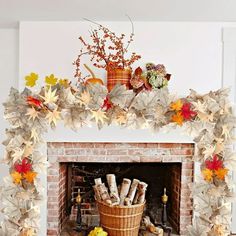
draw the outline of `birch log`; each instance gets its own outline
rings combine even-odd
[[[104,183],[97,185],[98,190],[101,198],[104,202],[110,205],[112,204],[112,202],[110,198],[110,196],[106,187]]]
[[[127,195],[129,192],[130,187],[131,183],[131,180],[126,178],[124,178],[121,186],[120,193],[120,205],[124,205],[124,201],[127,196]]]
[[[164,234],[164,233],[163,229],[160,228],[155,226],[151,221],[149,216],[145,216],[142,221],[146,229],[150,232],[154,234],[159,236],[163,236]]]
[[[144,182],[140,182],[138,185],[138,195],[137,204],[141,204],[145,202],[145,197],[148,184],[147,184]]]
[[[126,197],[124,200],[124,205],[127,206],[131,206],[132,205],[132,201],[131,203],[130,198]]]
[[[117,205],[121,202],[120,201],[117,185],[116,182],[116,178],[114,174],[107,174],[106,176],[108,185],[110,192],[110,197],[113,204],[113,205]]]
[[[97,185],[102,184],[102,182],[101,178],[96,178],[95,180],[94,178],[95,185]]]
[[[133,202],[134,205],[138,203],[139,193],[139,191],[136,191],[136,192]]]
[[[95,195],[95,199],[100,201],[101,199],[101,197],[99,191],[97,187],[97,185],[94,185],[93,187]]]
[[[136,193],[137,187],[140,181],[137,179],[133,179],[129,192],[127,198],[129,198],[129,200],[132,206],[132,204]]]

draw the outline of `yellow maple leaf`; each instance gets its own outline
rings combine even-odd
[[[225,168],[221,168],[215,171],[215,173],[216,177],[221,180],[224,180],[226,175],[227,175],[228,171],[229,170]]]
[[[49,85],[56,85],[56,84],[58,80],[54,75],[54,74],[49,75],[51,76],[46,76],[45,79],[45,83]]]
[[[12,179],[13,177],[13,182],[16,184],[20,184],[22,180],[22,176],[19,172],[15,171],[11,173]]]
[[[69,80],[67,79],[60,79],[59,82],[59,84],[65,88],[68,88],[69,86]]]
[[[28,171],[28,172],[23,175],[23,176],[29,183],[33,183],[35,178],[37,175],[37,173],[32,171]]]
[[[36,84],[37,79],[38,81],[38,74],[32,72],[32,73],[26,76],[25,77],[25,85],[29,87],[34,87]]]
[[[203,170],[202,171],[203,176],[206,181],[211,182],[213,179],[213,171],[207,168],[206,168]]]
[[[181,126],[182,126],[184,119],[181,113],[182,112],[178,112],[171,117],[171,121],[176,123]]]
[[[172,102],[170,106],[171,110],[180,111],[182,108],[183,104],[181,100],[181,99],[177,100],[176,102]]]

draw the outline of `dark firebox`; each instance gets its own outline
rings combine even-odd
[[[68,180],[67,199],[66,210],[72,220],[76,218],[76,206],[75,201],[79,188],[82,198],[81,211],[83,220],[88,226],[95,225],[99,222],[99,217],[94,198],[93,187],[95,178],[102,177],[103,182],[106,182],[106,174],[112,173],[116,174],[118,186],[121,183],[123,178],[129,178],[131,179],[136,178],[148,183],[148,188],[146,198],[146,207],[145,214],[151,217],[152,221],[157,224],[157,223],[161,222],[161,212],[162,206],[161,197],[163,194],[163,189],[166,188],[169,199],[167,206],[168,215],[169,221],[177,232],[178,231],[180,203],[181,173],[181,163],[103,163],[68,163],[67,166],[68,172],[67,176]]]

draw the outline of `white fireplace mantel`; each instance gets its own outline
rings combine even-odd
[[[111,142],[126,143],[124,142],[137,143],[193,143],[193,139],[189,136],[185,134],[183,128],[179,127],[175,129],[170,127],[169,132],[165,131],[164,130],[156,133],[152,133],[147,129],[140,130],[134,129],[121,128],[117,126],[113,126],[105,127],[100,130],[96,126],[90,127],[85,127],[80,129],[77,133],[73,131],[68,128],[64,127],[62,123],[59,123],[56,129],[54,130],[49,129],[48,133],[44,137],[46,142],[39,148],[43,155],[47,156],[47,142],[86,142],[90,143],[97,142],[104,142],[108,143]],[[39,176],[42,182],[42,186],[44,186],[44,198],[45,200],[41,206],[41,216],[40,229],[39,236],[43,236],[47,235],[47,194],[46,190],[47,182],[47,175],[44,173]],[[195,176],[198,171],[200,166],[196,162],[194,168]]]
[[[166,130],[162,130],[156,133],[151,132],[149,129],[128,129],[113,125],[109,126],[106,126],[100,130],[96,126],[88,127],[84,127],[79,130],[75,132],[66,127],[60,122],[55,130],[50,130],[45,136],[45,140],[48,142],[141,142],[145,142],[152,143],[157,142],[162,143],[192,143],[193,139],[189,136],[184,133],[184,129],[180,127],[170,129],[170,131]]]

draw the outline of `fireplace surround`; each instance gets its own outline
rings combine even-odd
[[[47,235],[59,236],[65,222],[69,219],[75,221],[76,212],[76,208],[73,204],[78,186],[84,192],[89,191],[89,185],[85,180],[85,173],[87,170],[92,173],[93,170],[100,169],[104,166],[105,172],[110,171],[114,167],[123,169],[135,166],[134,170],[126,172],[128,176],[140,178],[145,177],[150,186],[148,194],[155,194],[157,205],[149,201],[147,195],[147,206],[153,204],[152,210],[160,208],[160,201],[158,202],[163,187],[167,187],[169,198],[168,212],[169,218],[169,222],[172,226],[180,235],[184,235],[186,231],[186,227],[191,224],[192,216],[192,201],[190,197],[191,191],[189,184],[193,182],[193,172],[194,166],[192,160],[194,149],[193,143],[112,143],[98,142],[94,143],[84,142],[47,142],[47,150],[48,160],[50,164],[47,177],[47,193],[48,197],[47,208]],[[82,214],[83,220],[88,224],[97,225],[99,221],[96,205],[90,196],[82,201]],[[86,170],[82,173],[76,172],[76,168]],[[145,174],[151,169],[154,174]],[[157,181],[151,181],[154,177]]]

